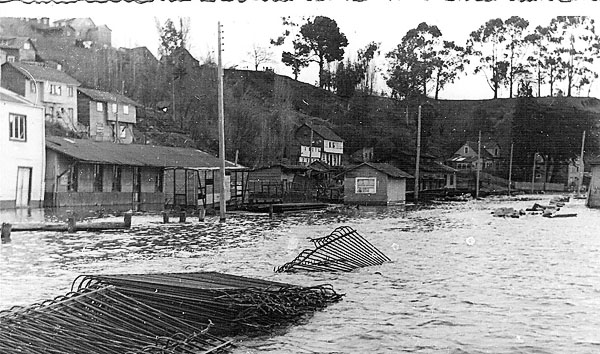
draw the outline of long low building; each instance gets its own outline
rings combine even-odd
[[[45,207],[104,207],[111,208],[122,207],[137,210],[160,210],[166,207],[209,207],[219,202],[220,162],[218,158],[204,151],[186,148],[133,144],[118,144],[82,139],[49,136],[46,140],[46,180]],[[242,166],[226,161],[226,182],[230,187],[226,192],[226,199],[241,203],[245,197],[245,183],[247,179],[247,169]]]

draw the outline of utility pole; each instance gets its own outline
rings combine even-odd
[[[512,175],[513,154],[514,143],[511,143],[510,158],[509,167],[508,190],[508,194],[510,197],[511,193]]]
[[[476,198],[479,198],[479,190],[480,178],[481,160],[480,155],[481,157],[481,131],[479,131],[478,140],[478,150],[476,168]]]
[[[220,222],[224,222],[226,219],[225,187],[225,159],[224,114],[223,89],[223,79],[222,56],[222,48],[221,25],[219,20],[218,25],[218,65],[217,69],[218,83],[218,113],[219,147],[220,169],[221,182],[219,188],[220,186]]]
[[[535,152],[533,158],[533,164],[532,177],[531,192],[533,195],[534,191],[535,175],[536,168],[536,164],[537,152]]]
[[[581,193],[582,183],[583,183],[584,171],[584,159],[583,161],[584,155],[584,147],[585,141],[586,131],[583,132],[582,140],[580,158],[580,163],[581,169],[580,173],[578,173],[579,176],[577,190],[577,196]]]
[[[419,178],[420,160],[421,138],[421,112],[422,108],[420,104],[418,107],[417,128],[417,136],[416,157],[415,176],[414,195],[414,202],[417,203],[419,196]]]

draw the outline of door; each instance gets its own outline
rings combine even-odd
[[[16,207],[28,207],[31,197],[31,174],[32,168],[26,167],[18,167],[17,176],[16,197],[15,201]]]

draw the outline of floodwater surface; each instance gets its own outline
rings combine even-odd
[[[264,215],[230,215],[224,224],[213,218],[181,224],[161,224],[158,216],[134,216],[132,230],[95,233],[13,232],[11,242],[0,247],[0,311],[15,305],[28,305],[69,292],[71,283],[79,274],[215,271],[301,285],[331,284],[337,292],[345,294],[343,300],[317,312],[303,323],[273,334],[252,338],[237,338],[234,353],[552,353],[600,353],[600,210],[587,209],[581,200],[570,201],[561,211],[579,214],[572,218],[544,218],[539,215],[527,215],[517,218],[494,218],[490,212],[499,207],[528,208],[536,201],[493,198],[485,200],[446,204],[408,212],[395,209],[362,209],[343,213],[315,212],[280,216],[270,219]],[[272,269],[291,260],[303,249],[313,247],[309,239],[324,236],[343,224],[352,227],[389,257],[393,262],[348,273],[275,274]],[[548,196],[538,203],[548,204]]]

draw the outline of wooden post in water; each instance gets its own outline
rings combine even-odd
[[[185,223],[186,221],[186,212],[187,211],[183,210],[181,212],[180,210],[179,218],[179,222],[181,223]]]
[[[69,216],[67,220],[67,230],[69,233],[73,233],[76,232],[76,224],[75,217],[73,216]]]
[[[201,206],[198,210],[198,218],[200,222],[203,222],[205,218],[205,209],[202,207]]]
[[[535,177],[536,163],[537,153],[538,152],[534,153],[533,162],[532,176],[531,193],[532,194],[534,193],[534,189]]]
[[[169,223],[169,215],[168,211],[162,211],[163,223]]]
[[[6,243],[11,241],[11,235],[12,225],[9,223],[2,223],[1,230],[0,238],[2,243]]]
[[[131,212],[126,212],[124,215],[124,224],[127,229],[131,228],[132,214]]]

